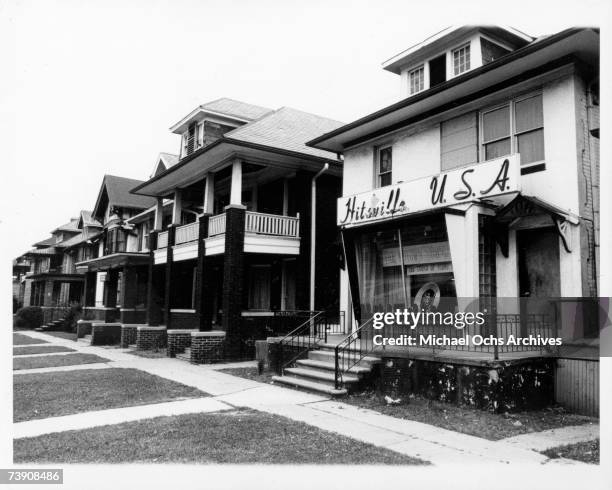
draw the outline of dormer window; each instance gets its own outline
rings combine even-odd
[[[470,68],[470,46],[471,45],[467,44],[452,51],[453,68],[453,72],[455,76],[456,76],[469,70]]]
[[[421,66],[409,72],[409,76],[410,96],[424,90],[424,66]]]

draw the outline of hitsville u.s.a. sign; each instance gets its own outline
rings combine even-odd
[[[520,165],[519,154],[513,155],[411,181],[391,185],[365,192],[339,198],[337,204],[337,220],[339,226],[348,227],[425,211],[431,209],[450,206],[462,203],[484,199],[503,194],[520,191]]]

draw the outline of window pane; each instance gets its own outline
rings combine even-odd
[[[389,171],[389,173],[387,173],[380,175],[380,184],[381,188],[383,186],[391,185],[392,181],[392,175]]]
[[[510,154],[510,138],[487,144],[485,146],[485,160],[489,160],[505,156]]]
[[[538,161],[544,160],[544,149],[543,130],[539,129],[531,132],[522,134],[517,137],[518,151],[520,154],[521,164],[525,164]]]
[[[518,133],[533,129],[539,128],[543,126],[543,118],[542,99],[541,95],[515,102],[516,132]]]
[[[380,160],[379,173],[390,172],[392,169],[392,155],[391,148],[387,148],[380,150],[379,156]]]
[[[509,107],[506,106],[483,114],[483,139],[484,143],[497,139],[511,135],[510,134],[510,128]]]

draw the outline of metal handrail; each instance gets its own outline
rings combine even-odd
[[[360,362],[365,356],[374,350],[374,346],[373,341],[370,348],[364,348],[362,340],[362,333],[367,327],[373,323],[373,317],[362,324],[354,331],[350,333],[335,346],[335,376],[334,381],[335,385],[335,389],[339,389],[342,382],[343,373],[347,372]],[[340,357],[342,351],[342,363],[340,363]],[[367,338],[364,338],[363,340],[367,343]],[[357,342],[359,342],[359,346],[357,348]],[[352,364],[348,364],[352,361]]]
[[[326,321],[325,311],[318,311],[312,316],[282,338],[278,343],[279,347],[280,367],[280,373],[283,374],[285,367],[291,364],[301,355],[305,352],[316,346],[320,340],[327,342],[327,329],[325,324],[322,330],[318,328],[321,320]],[[297,354],[292,356],[289,361],[285,361],[284,354],[284,345],[286,344],[301,348]]]

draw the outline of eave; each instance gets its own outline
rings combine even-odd
[[[179,163],[131,190],[132,193],[157,197],[169,197],[174,189],[186,186],[204,177],[207,172],[217,170],[233,157],[241,157],[246,159],[250,157],[263,160],[268,159],[280,161],[279,156],[284,163],[297,169],[309,164],[315,169],[326,163],[330,163],[330,174],[341,175],[341,160],[321,157],[275,147],[223,137],[185,157]]]
[[[479,97],[481,92],[497,85],[507,83],[512,79],[518,79],[542,70],[542,66],[559,59],[574,57],[594,66],[599,62],[599,33],[592,29],[571,28],[528,45],[490,63],[447,81],[437,86],[407,98],[305,143],[309,146],[333,152],[341,153],[347,148],[361,143],[372,138],[395,130],[462,104]]]

